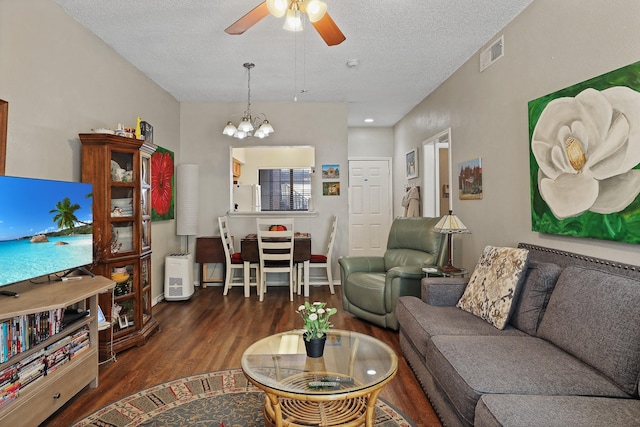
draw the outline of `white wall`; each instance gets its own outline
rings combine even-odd
[[[394,153],[393,148],[394,136],[392,127],[353,127],[348,129],[348,150],[350,158],[359,157],[373,157],[388,158],[392,157]]]
[[[346,104],[334,103],[263,103],[252,101],[252,107],[257,111],[265,111],[276,132],[266,139],[251,138],[241,141],[221,134],[228,119],[246,109],[246,104],[204,103],[181,103],[181,114],[180,157],[183,162],[199,164],[200,174],[199,236],[219,235],[217,217],[227,214],[230,206],[230,147],[245,144],[249,146],[315,146],[316,175],[313,186],[315,217],[295,217],[295,231],[312,232],[312,249],[314,253],[324,253],[332,215],[340,215],[341,221],[334,250],[337,256],[348,252],[347,228],[347,177],[343,173],[340,178],[342,189],[340,196],[322,196],[322,182],[320,174],[322,164],[339,164],[344,172],[347,165],[347,133]],[[256,233],[255,217],[233,216],[230,222],[230,233],[238,238],[250,233]]]
[[[0,98],[9,102],[9,110],[6,175],[74,181],[79,181],[81,176],[81,147],[78,134],[100,127],[114,128],[118,123],[135,126],[136,117],[140,116],[154,126],[154,139],[157,144],[179,154],[179,104],[176,100],[65,13],[58,5],[49,0],[0,0]],[[163,292],[164,256],[178,248],[179,241],[175,235],[175,221],[155,222],[152,227],[152,292],[154,300]]]
[[[633,0],[536,0],[500,33],[505,37],[505,56],[480,74],[478,53],[473,57],[395,126],[394,175],[395,179],[394,210],[401,213],[403,155],[409,149],[450,126],[454,170],[459,162],[482,157],[484,199],[460,201],[456,190],[452,189],[453,209],[474,234],[457,236],[454,258],[467,268],[473,268],[483,247],[487,245],[513,245],[523,241],[638,265],[640,246],[606,241],[565,237],[531,232],[530,212],[528,117],[528,101],[637,61],[640,56],[640,27],[637,20],[640,15],[640,2]]]

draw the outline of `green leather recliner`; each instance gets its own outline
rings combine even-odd
[[[443,266],[447,261],[447,242],[445,235],[432,231],[440,218],[414,217],[395,219],[390,230],[385,256],[340,257],[339,261],[341,274],[342,296],[344,310],[360,318],[381,326],[395,330],[399,327],[395,313],[396,302],[400,296],[411,295],[420,297],[421,287],[421,280],[424,276],[422,268],[426,266]]]

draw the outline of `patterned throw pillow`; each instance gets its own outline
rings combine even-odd
[[[528,258],[528,250],[524,249],[495,247],[487,246],[484,250],[463,294],[456,306],[481,318],[499,329],[504,329],[507,323],[512,310],[513,302],[517,296],[520,285],[524,280]]]

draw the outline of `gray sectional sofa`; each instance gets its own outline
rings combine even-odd
[[[478,317],[454,307],[465,289],[467,278],[423,278],[421,298],[408,296],[399,298],[396,309],[402,351],[441,420],[445,426],[545,426],[640,426],[640,400],[637,392],[640,375],[640,267],[612,262],[548,248],[522,243],[518,246],[529,251],[527,271],[508,324],[502,331]]]

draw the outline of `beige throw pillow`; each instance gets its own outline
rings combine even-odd
[[[523,249],[487,246],[484,250],[462,296],[458,302],[457,307],[478,316],[499,329],[504,329],[511,314],[514,300],[517,297],[519,286],[523,281],[527,267],[528,251]]]

